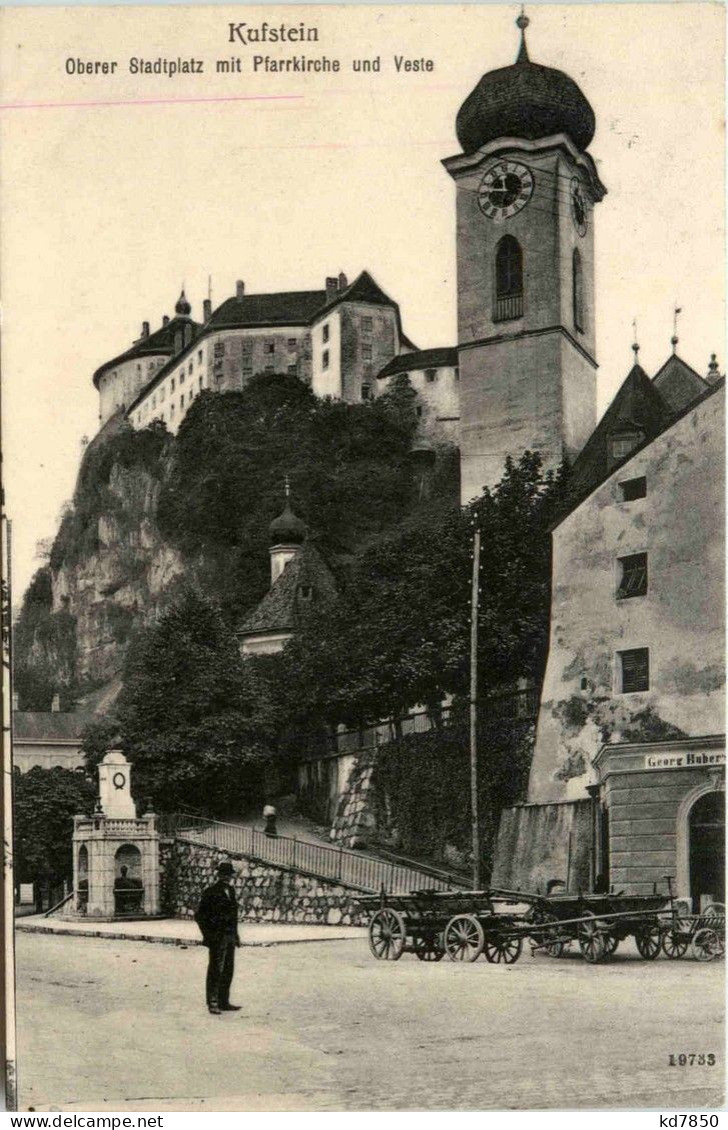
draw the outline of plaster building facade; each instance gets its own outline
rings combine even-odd
[[[394,358],[379,372],[377,380],[377,396],[391,388],[394,377],[406,375],[416,395],[415,408],[418,419],[418,429],[421,436],[437,441],[458,444],[460,428],[460,409],[458,352],[455,347],[443,347],[402,354]]]
[[[57,766],[71,770],[84,768],[84,757],[81,749],[84,730],[94,719],[93,714],[78,712],[61,712],[59,708],[48,712],[22,711],[14,708],[12,719],[12,755],[13,767],[24,773],[37,766],[48,770]]]

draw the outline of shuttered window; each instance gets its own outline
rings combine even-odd
[[[618,599],[625,599],[645,595],[647,591],[648,572],[647,574],[647,553],[640,553],[619,558],[618,563],[620,571],[620,576],[616,595]]]
[[[621,685],[621,693],[628,693],[649,690],[649,648],[638,648],[625,651],[619,653]]]

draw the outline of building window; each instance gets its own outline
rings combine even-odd
[[[644,440],[644,433],[639,429],[629,429],[611,433],[608,440],[609,446],[609,458],[612,465],[626,457]]]
[[[325,343],[329,341],[329,325],[327,322],[323,327],[322,333],[323,337],[323,342]]]
[[[153,396],[152,399],[152,408],[155,408],[156,406],[156,396]]]
[[[179,382],[180,386],[185,380],[185,375],[186,375],[184,370],[181,370],[179,374]]]
[[[188,371],[189,375],[191,375],[193,370],[193,364],[191,360],[188,367]]]
[[[459,369],[455,367],[454,372],[454,381],[457,382],[459,381]]]
[[[165,388],[164,386],[160,388],[159,392],[159,396],[160,402],[164,400],[165,398]]]
[[[324,349],[322,356],[322,366],[325,370],[329,365],[329,351]]]
[[[216,342],[214,346],[214,357],[216,358],[223,357],[225,353],[225,346],[224,342]]]
[[[175,389],[175,377],[171,377],[171,391],[172,393]]]
[[[180,398],[180,408],[182,409],[184,406],[185,401],[185,397],[183,393]]]
[[[372,356],[372,348],[371,344],[362,344],[362,358],[365,360],[371,360]]]
[[[201,364],[203,359],[203,354],[202,350],[199,350],[197,356],[198,364]]]
[[[373,320],[371,316],[366,316],[362,318],[362,332],[367,333],[371,333],[373,328]]]
[[[136,368],[137,374],[140,374],[141,372],[141,368],[142,368],[140,363],[137,363]]]
[[[516,239],[510,235],[506,235],[498,242],[495,259],[495,293],[496,299],[493,320],[497,322],[520,318],[523,314],[523,259],[521,247]]]
[[[632,501],[646,497],[646,477],[643,476],[621,482],[619,484],[620,497],[622,501]]]
[[[203,378],[201,375],[198,382],[200,392],[201,391],[203,387]]]
[[[433,383],[436,378],[436,369],[425,369],[425,378],[427,383]]]
[[[620,693],[631,693],[649,690],[649,648],[638,648],[624,651],[618,653],[619,665]]]
[[[275,342],[267,341],[264,346],[264,352],[267,354],[273,354],[275,351]]]
[[[371,388],[369,384],[363,384],[361,390],[362,400],[369,400],[371,397]]]
[[[616,595],[618,599],[623,599],[645,595],[647,592],[648,576],[647,553],[639,553],[619,558],[618,563],[620,570],[620,576]]]
[[[170,418],[171,420],[174,415],[175,411],[175,405],[171,403],[170,408]]]
[[[297,366],[295,362],[288,365],[287,370],[290,375],[296,375],[297,371]]]
[[[287,341],[287,347],[289,352],[292,352],[296,350],[297,342],[297,338],[289,338]]]
[[[572,292],[573,318],[575,329],[580,332],[584,332],[585,324],[583,294],[583,278],[581,256],[578,248],[575,248],[572,257]]]
[[[422,407],[421,405],[416,407],[416,414],[418,418],[423,416],[422,415]]]

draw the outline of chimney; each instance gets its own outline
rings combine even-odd
[[[347,276],[341,271],[338,278],[338,287],[339,291],[343,291],[347,288],[348,284]]]
[[[162,319],[162,326],[165,327],[169,324],[170,319],[169,316],[165,314]]]
[[[54,714],[60,712],[60,697],[59,693],[54,693],[52,701],[51,710]]]
[[[203,323],[207,323],[211,317],[211,299],[207,298],[203,300]]]
[[[13,692],[12,697],[12,711],[19,711],[19,696],[17,692]]]
[[[141,338],[144,339],[149,337],[150,333],[150,323],[147,321],[143,321],[142,325]]]
[[[708,371],[705,378],[710,385],[714,385],[721,379],[721,375],[715,354],[714,352],[711,356],[710,362],[708,367]]]
[[[241,302],[244,297],[245,291],[245,285],[243,280],[236,280],[236,299]]]
[[[338,289],[338,279],[335,277],[327,277],[325,281],[326,297],[326,303],[331,302],[336,296]]]

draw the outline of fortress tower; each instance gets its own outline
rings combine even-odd
[[[530,62],[525,41],[526,16],[520,16],[521,42],[516,64],[485,74],[460,108],[455,127],[463,152],[442,162],[457,184],[458,347],[460,382],[460,435],[463,503],[500,480],[507,455],[518,458],[525,449],[540,451],[547,466],[556,466],[565,455],[573,460],[596,425],[596,381],[594,271],[594,207],[607,192],[587,151],[595,130],[595,116],[580,88],[565,73]]]

